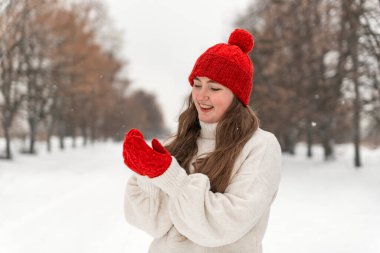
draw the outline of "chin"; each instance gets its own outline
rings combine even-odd
[[[214,123],[218,121],[216,121],[211,119],[207,119],[199,118],[200,121],[207,123]]]
[[[214,119],[216,118],[211,115],[203,115],[201,111],[201,113],[198,112],[198,119],[203,122],[208,123],[214,123],[218,121],[216,120]],[[205,116],[207,117],[204,117]]]

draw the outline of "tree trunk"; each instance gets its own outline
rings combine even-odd
[[[3,158],[10,160],[12,159],[11,146],[10,148],[11,142],[9,130],[9,127],[8,126],[4,126],[4,132],[6,143],[5,157]]]
[[[66,149],[65,148],[64,142],[65,132],[65,127],[64,122],[60,121],[59,124],[59,132],[58,130],[59,134],[59,148],[62,150]]]
[[[334,142],[333,139],[329,138],[325,138],[327,139],[324,139],[322,144],[324,149],[324,159],[325,161],[332,160],[335,158],[334,146]]]
[[[332,120],[327,120],[320,125],[322,146],[323,146],[324,151],[324,159],[325,161],[332,160],[335,158],[334,146],[335,140],[334,142],[334,137],[332,133],[334,133],[335,121],[336,120],[331,117],[327,117],[331,119]]]
[[[88,138],[87,134],[87,130],[86,126],[82,126],[81,129],[82,134],[83,138],[83,146],[87,146]]]
[[[306,137],[307,141],[307,157],[310,158],[313,156],[312,149],[313,141],[312,136],[313,138],[312,134],[313,134],[312,128],[311,121],[307,121]]]
[[[356,10],[350,10],[355,15],[349,20],[351,25],[350,42],[351,46],[350,48],[353,68],[352,69],[352,80],[354,84],[355,97],[353,107],[354,105],[353,126],[353,139],[355,152],[354,157],[354,166],[357,168],[361,167],[360,148],[360,104],[359,81],[359,69],[358,48],[359,38],[358,31],[360,23],[359,19],[360,13]]]
[[[92,125],[91,123],[90,130],[90,138],[91,144],[94,144],[96,136],[94,122]]]
[[[73,132],[72,137],[72,148],[76,148],[76,136],[75,132]]]
[[[47,151],[50,153],[52,150],[51,139],[53,132],[54,126],[54,122],[52,118],[49,123],[49,118],[47,121]]]
[[[50,153],[52,151],[51,140],[51,135],[48,134],[47,139],[47,151]]]
[[[287,153],[294,155],[295,153],[295,147],[297,139],[296,138],[297,135],[296,135],[295,131],[290,131],[286,134],[285,139],[284,146],[285,152],[289,152]]]
[[[28,119],[30,131],[30,138],[29,149],[28,153],[30,154],[34,154],[36,153],[35,148],[35,146],[36,124],[37,126],[35,118],[30,118]]]
[[[353,56],[353,64],[355,69],[354,78],[355,94],[354,105],[353,130],[353,139],[355,152],[354,157],[354,164],[356,168],[360,168],[362,166],[361,162],[360,151],[360,138],[361,140],[360,133],[360,100],[359,85],[357,75],[358,68],[357,70],[355,66],[358,66],[358,61],[356,53],[354,58]]]

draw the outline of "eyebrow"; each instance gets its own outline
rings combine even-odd
[[[211,80],[209,80],[205,83],[214,83],[219,84],[217,82],[210,79]],[[200,81],[199,78],[195,77],[194,80]]]

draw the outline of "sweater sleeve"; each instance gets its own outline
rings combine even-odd
[[[277,192],[280,179],[281,161],[281,147],[273,134],[268,134],[266,139],[259,145],[252,149],[236,173],[232,178],[229,185],[224,193],[213,193],[210,189],[210,182],[206,175],[199,173],[189,175],[180,167],[175,159],[167,171],[159,177],[152,179],[153,183],[169,194],[169,215],[176,229],[182,234],[199,245],[207,247],[217,247],[233,243],[242,237],[256,225],[269,208]]]
[[[124,205],[124,215],[128,223],[138,228],[143,230],[155,238],[159,238],[166,234],[173,225],[170,219],[167,208],[168,204],[168,195],[160,190],[158,187],[151,183],[147,177],[142,176],[135,174],[133,174],[128,181],[125,194]]]

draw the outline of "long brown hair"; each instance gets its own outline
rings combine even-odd
[[[253,110],[248,106],[246,107],[235,97],[221,120],[217,123],[215,150],[207,154],[205,157],[197,158],[193,164],[196,173],[202,173],[208,176],[211,184],[211,191],[223,193],[227,187],[229,183],[234,163],[244,146],[259,126],[259,120]],[[201,127],[199,123],[198,114],[190,93],[188,100],[188,108],[180,114],[177,132],[173,141],[169,143],[166,147],[184,169],[189,174],[190,163],[197,153],[198,149],[196,141],[200,134]]]

